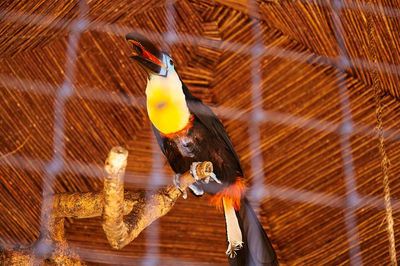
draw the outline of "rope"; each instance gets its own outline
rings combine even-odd
[[[381,156],[381,167],[383,176],[384,194],[384,198],[386,214],[385,218],[387,222],[387,229],[389,241],[389,250],[391,261],[391,265],[397,265],[395,242],[394,227],[394,223],[392,214],[392,210],[390,194],[389,177],[389,171],[390,163],[387,155],[385,149],[383,133],[382,110],[382,106],[381,99],[383,98],[383,94],[381,88],[381,83],[377,71],[373,71],[372,76],[372,84],[374,92],[376,111],[377,128],[378,132],[379,148]],[[371,14],[369,14],[368,23],[368,29],[370,46],[373,63],[377,62],[376,48],[375,35],[376,34],[375,29],[372,24],[373,19]]]

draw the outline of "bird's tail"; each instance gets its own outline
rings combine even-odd
[[[230,203],[223,200],[224,214],[225,214],[228,244],[227,254],[230,265],[279,265],[277,259],[275,252],[268,237],[262,227],[257,217],[247,199],[244,196],[240,202],[240,209],[236,210]]]

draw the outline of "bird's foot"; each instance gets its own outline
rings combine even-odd
[[[212,178],[210,179],[218,183],[219,184],[223,183],[218,179],[214,173],[212,173],[210,177]]]
[[[196,169],[199,164],[201,164],[201,162],[193,162],[191,165],[190,169],[190,173],[194,178],[197,182],[199,179],[199,178],[197,174]]]
[[[194,194],[197,196],[202,196],[204,193],[204,191],[202,187],[195,183],[191,184],[189,187],[190,189],[193,193]]]
[[[185,189],[183,192],[182,198],[183,196],[183,199],[187,199],[187,192]]]
[[[181,175],[180,174],[176,174],[173,179],[173,182],[174,184],[177,188],[183,195],[184,200],[185,199],[187,198],[187,194],[186,190],[182,190],[180,186],[180,179]]]

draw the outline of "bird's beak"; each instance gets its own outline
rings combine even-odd
[[[154,74],[161,75],[165,75],[167,71],[164,63],[163,62],[163,53],[157,48],[147,39],[143,36],[135,32],[131,32],[126,35],[126,39],[133,44],[133,48],[134,52],[131,58],[135,59],[140,65],[140,66],[144,68],[149,75]]]

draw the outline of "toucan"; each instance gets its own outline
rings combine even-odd
[[[238,156],[223,125],[211,109],[199,99],[193,95],[179,77],[172,59],[168,53],[162,51],[141,34],[134,32],[126,34],[126,39],[133,44],[133,58],[147,73],[146,99],[147,111],[155,136],[160,147],[174,172],[179,175],[189,171],[198,162],[209,161],[213,163],[214,174],[210,178],[193,183],[189,188],[197,197],[207,193],[211,195],[210,201],[219,209],[224,211],[226,225],[228,248],[226,252],[230,265],[278,265],[277,257],[269,239],[245,195],[246,184]],[[176,184],[179,188],[178,178],[175,178]]]

